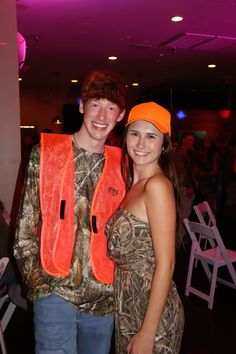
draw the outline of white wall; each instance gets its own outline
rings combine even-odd
[[[17,45],[16,34],[17,30],[16,23],[16,0],[0,0],[0,42],[6,42],[6,45],[0,44],[0,164],[1,168],[0,179],[0,198],[9,212],[11,211],[13,198],[20,161],[20,117],[19,100],[18,67]]]

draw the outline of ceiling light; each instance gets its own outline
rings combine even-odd
[[[72,78],[71,83],[78,83],[78,80],[77,79],[73,79]]]
[[[180,22],[184,19],[183,18],[182,16],[173,16],[172,18],[171,16],[171,21],[174,22]]]
[[[108,59],[111,60],[117,60],[117,56],[109,56]]]
[[[63,124],[63,120],[61,116],[55,116],[57,117],[53,118],[52,123],[55,124],[59,125]]]
[[[19,76],[18,81],[22,81],[22,78],[20,77]]]
[[[36,127],[33,125],[21,125],[20,128],[23,129],[33,129]]]
[[[208,68],[215,68],[217,66],[214,64],[210,64],[209,63]]]
[[[132,82],[132,86],[139,86],[139,83],[138,82],[134,82],[133,84]]]

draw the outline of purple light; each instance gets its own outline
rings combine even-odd
[[[78,96],[75,100],[75,104],[79,105],[81,100],[80,96],[79,98]]]
[[[183,111],[178,111],[176,114],[177,119],[182,120],[186,118],[186,113]]]

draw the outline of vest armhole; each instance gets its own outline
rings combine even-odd
[[[94,215],[92,215],[92,220],[91,218],[92,224],[92,229],[94,233],[98,233],[96,222],[96,216]]]
[[[60,207],[60,219],[64,219],[65,217],[65,210],[66,200],[61,200]]]

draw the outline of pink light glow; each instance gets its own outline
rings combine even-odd
[[[21,70],[23,68],[25,60],[26,52],[26,43],[25,39],[21,33],[17,32],[18,51],[18,58],[19,70]]]

